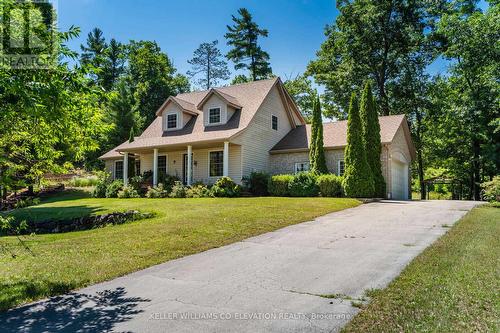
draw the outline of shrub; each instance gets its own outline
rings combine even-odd
[[[310,197],[317,196],[319,192],[318,184],[317,186],[316,181],[317,176],[313,173],[309,172],[300,172],[294,176],[292,180],[289,185],[289,190],[290,196],[297,197]]]
[[[486,201],[494,202],[496,201],[500,201],[500,176],[495,176],[492,181],[485,182],[481,184],[482,190],[482,199]]]
[[[85,187],[96,186],[99,182],[99,178],[98,176],[94,176],[82,177],[75,176],[69,181],[69,185],[75,187]]]
[[[174,185],[172,187],[169,197],[174,198],[185,198],[186,196],[186,187],[179,181],[175,181]]]
[[[102,198],[106,197],[106,190],[108,186],[111,182],[110,174],[105,172],[100,172],[98,175],[98,180],[92,192],[92,196],[98,198]]]
[[[141,187],[144,181],[144,177],[139,175],[137,176],[131,177],[129,180],[129,184],[133,189],[139,193],[140,193],[142,189]]]
[[[186,197],[189,198],[199,198],[212,197],[211,192],[209,188],[206,185],[202,184],[195,184],[186,190]]]
[[[368,163],[365,147],[365,141],[363,135],[363,130],[358,108],[356,94],[352,93],[348,114],[347,127],[347,145],[345,149],[345,170],[343,180],[343,187],[347,196],[356,198],[359,197],[372,197],[375,193],[375,186],[372,172]]]
[[[158,178],[158,182],[163,184],[164,187],[166,191],[170,192],[175,184],[175,183],[180,181],[180,179],[178,177],[165,174],[160,174]]]
[[[325,174],[317,176],[317,184],[319,188],[320,194],[324,197],[342,197],[342,177],[332,174]]]
[[[160,183],[157,187],[148,187],[148,189],[145,195],[148,198],[166,198],[168,195],[168,191],[165,190],[163,186],[164,185]]]
[[[135,189],[131,186],[125,186],[118,192],[117,197],[120,198],[138,198],[140,197],[136,189]]]
[[[28,197],[24,199],[20,199],[15,205],[15,208],[23,208],[40,204],[40,198]]]
[[[105,196],[107,198],[115,198],[118,196],[118,192],[123,188],[123,181],[119,180],[115,180],[108,185],[106,189]]]
[[[265,196],[269,194],[268,189],[268,185],[270,177],[267,173],[261,172],[252,172],[248,178],[244,179],[245,183],[249,190],[253,195],[260,196]]]
[[[238,197],[240,194],[241,190],[240,186],[235,183],[230,177],[220,177],[212,187],[211,190],[211,194],[215,197]]]
[[[275,175],[273,176],[269,179],[268,188],[269,193],[274,196],[290,196],[290,186],[289,186],[292,181],[294,177],[293,175],[285,174],[281,175]]]

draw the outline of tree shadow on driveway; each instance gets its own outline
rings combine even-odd
[[[48,300],[10,310],[0,314],[0,332],[103,332],[112,330],[115,325],[130,320],[134,316],[144,311],[137,308],[142,303],[151,301],[138,297],[126,297],[127,292],[122,286],[112,290],[105,290],[94,295],[90,295],[76,292],[61,296],[53,297]]]

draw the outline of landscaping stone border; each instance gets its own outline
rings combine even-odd
[[[26,234],[34,233],[38,234],[61,233],[86,230],[104,227],[107,225],[116,225],[142,219],[150,218],[155,215],[152,213],[143,213],[133,210],[122,212],[115,212],[107,214],[92,216],[86,216],[78,218],[63,220],[36,221],[27,221],[28,228],[21,233]]]

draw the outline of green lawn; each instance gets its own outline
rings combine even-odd
[[[34,235],[28,242],[36,257],[18,249],[16,258],[0,254],[0,311],[19,304],[100,282],[156,264],[234,242],[283,227],[312,219],[318,216],[358,205],[358,200],[331,198],[241,198],[231,199],[215,198],[193,199],[104,199],[84,198],[77,192],[60,197],[51,199],[40,205],[19,210],[13,213],[16,217],[42,220],[75,217],[90,214],[137,209],[143,212],[156,212],[156,217],[126,224],[85,231],[62,234]],[[1,237],[0,243],[17,244],[14,237]]]
[[[500,289],[500,208],[491,206],[482,206],[471,211],[446,234],[414,260],[410,264],[386,289],[368,293],[373,295],[372,302],[364,309],[344,328],[343,332],[499,332],[500,298],[498,293]]]

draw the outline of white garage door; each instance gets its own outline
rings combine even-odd
[[[408,187],[407,164],[403,163],[399,161],[393,160],[391,167],[392,173],[391,177],[392,185],[392,199],[404,200],[408,198]]]

